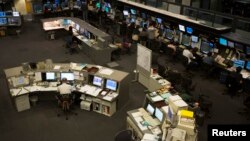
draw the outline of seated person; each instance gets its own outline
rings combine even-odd
[[[241,90],[242,90],[243,84],[243,77],[241,73],[242,68],[241,67],[237,67],[236,70],[236,71],[231,72],[228,77],[227,80],[226,84],[229,89],[229,93],[231,96],[235,96],[238,91]]]
[[[191,50],[194,57],[195,57],[194,61],[197,62],[197,63],[199,66],[202,62],[202,56],[201,56],[196,52],[198,52],[198,48],[196,47]]]
[[[72,53],[77,52],[78,42],[78,41],[77,37],[73,36],[72,39],[71,43],[69,45],[69,50],[70,54],[74,54]]]
[[[213,65],[214,59],[212,56],[212,52],[210,52],[207,54],[208,55],[203,58],[203,63],[210,65]]]
[[[192,52],[194,52],[190,50],[192,49],[186,49],[188,48],[184,49],[182,55],[188,58],[188,65],[191,66],[197,66],[198,65],[196,61],[194,60],[196,59]]]

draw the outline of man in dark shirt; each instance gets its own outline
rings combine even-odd
[[[242,74],[240,73],[242,69],[241,67],[237,67],[236,70],[236,72],[231,72],[228,77],[227,87],[229,88],[229,93],[231,96],[235,96],[238,91],[242,89],[243,79]]]

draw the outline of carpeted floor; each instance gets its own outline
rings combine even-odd
[[[0,138],[4,141],[14,141],[18,140],[29,141],[50,141],[54,140],[67,141],[112,141],[117,132],[126,128],[126,111],[138,108],[142,106],[145,97],[144,90],[147,89],[137,82],[131,83],[130,88],[130,98],[126,105],[125,105],[111,117],[107,117],[98,113],[85,111],[78,108],[75,111],[79,114],[76,116],[71,116],[67,122],[64,117],[57,117],[58,109],[54,100],[43,100],[29,110],[18,113],[12,104],[3,70],[9,68],[21,65],[24,62],[33,62],[42,61],[49,58],[56,62],[73,62],[94,63],[82,52],[73,55],[65,54],[66,50],[63,46],[65,44],[63,39],[51,40],[47,40],[39,22],[29,22],[24,24],[24,26],[20,36],[9,36],[0,38],[0,70],[1,68],[0,79]],[[229,96],[221,94],[225,87],[215,79],[206,80],[199,76],[201,74],[195,74],[193,80],[197,85],[194,94],[202,93],[210,96],[210,98],[213,102],[212,115],[212,119],[207,119],[202,127],[199,127],[199,141],[206,141],[206,130],[207,124],[245,124],[249,123],[246,118],[237,114],[237,111],[243,107],[242,101],[242,97],[238,97],[231,99]],[[122,55],[120,60],[117,61],[120,65],[118,69],[132,73],[135,68],[136,56],[135,52],[130,55]],[[183,71],[183,66],[177,62],[175,65],[168,63],[171,67],[180,71]]]

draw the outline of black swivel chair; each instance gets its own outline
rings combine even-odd
[[[133,135],[132,130],[126,129],[128,130],[124,130],[119,132],[115,135],[114,141],[133,141]]]
[[[62,95],[57,95],[58,103],[63,112],[63,113],[66,117],[66,120],[68,120],[68,118],[69,114],[73,114],[76,115],[78,114],[72,111],[71,112],[71,108],[73,103],[73,95],[71,94],[64,94]],[[57,114],[58,118],[61,114],[59,113]]]

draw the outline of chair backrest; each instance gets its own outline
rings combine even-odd
[[[71,104],[71,100],[72,100],[71,94],[63,94],[63,96],[62,94],[60,98],[61,102],[61,105],[63,110],[69,110]]]
[[[118,132],[115,136],[114,141],[132,141],[133,139],[132,135],[132,131],[130,130],[125,130]]]

